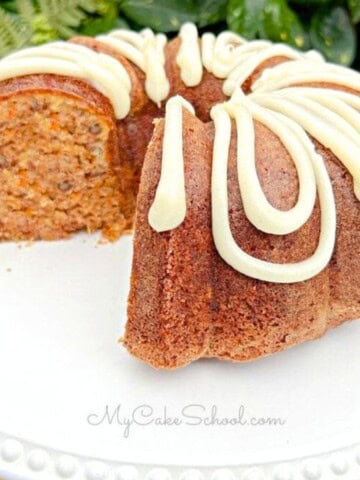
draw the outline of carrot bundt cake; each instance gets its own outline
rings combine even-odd
[[[112,240],[131,227],[135,210],[134,256],[124,345],[131,354],[158,368],[177,368],[204,356],[236,361],[249,361],[319,337],[329,329],[360,316],[360,74],[346,68],[326,63],[318,52],[300,52],[285,45],[258,40],[249,42],[228,31],[216,36],[207,32],[200,39],[194,24],[184,24],[178,37],[168,42],[165,36],[146,29],[139,33],[121,29],[93,39],[83,37],[27,49],[12,54],[0,61],[0,240],[59,239],[81,229],[100,230]]]

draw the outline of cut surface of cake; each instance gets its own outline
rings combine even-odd
[[[253,360],[322,336],[329,329],[360,316],[360,75],[350,69],[326,63],[318,52],[300,52],[285,45],[259,40],[248,42],[232,32],[199,35],[194,24],[184,24],[177,38],[170,41],[148,29],[138,32],[119,30],[91,39],[82,37],[19,51],[0,61],[0,108],[1,122],[0,159],[0,240],[61,239],[76,231],[101,229],[112,240],[130,227],[135,213],[134,255],[125,342],[128,352],[157,368],[177,368],[205,356],[242,362]]]
[[[121,209],[126,202],[121,190],[117,172],[122,169],[119,164],[115,118],[108,102],[85,84],[81,84],[76,80],[42,75],[41,78],[29,76],[11,80],[0,85],[0,118],[6,120],[1,122],[0,149],[1,153],[0,170],[0,240],[31,240],[42,239],[49,240],[67,237],[72,232],[84,229],[91,232],[101,228],[108,238],[116,238],[126,227],[127,221]]]

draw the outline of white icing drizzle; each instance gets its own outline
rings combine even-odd
[[[309,83],[328,83],[348,88],[360,92],[360,74],[352,70],[336,65],[306,60],[301,60],[278,65],[273,68],[265,70],[261,76],[252,86],[252,91],[257,92],[266,92],[275,91],[286,87]]]
[[[56,74],[89,80],[99,91],[109,98],[113,106],[115,114],[119,119],[123,118],[130,112],[130,82],[127,72],[121,64],[110,56],[97,53],[85,47],[67,42],[55,42],[41,46],[28,48],[5,57],[0,63],[0,81],[24,75],[45,73]]]
[[[226,78],[233,67],[238,48],[240,46],[253,44],[253,48],[257,48],[261,45],[267,45],[270,43],[265,41],[248,42],[243,38],[231,32],[223,32],[216,37],[210,33],[205,33],[201,38],[202,61],[206,70],[212,73],[219,78]]]
[[[219,254],[228,264],[241,273],[260,280],[278,283],[290,283],[304,281],[320,273],[328,264],[332,255],[336,238],[336,206],[330,178],[323,159],[316,151],[309,134],[334,153],[353,177],[355,195],[360,199],[360,97],[352,93],[330,88],[292,87],[269,93],[254,93],[246,97],[238,87],[229,102],[212,108],[211,114],[215,127],[211,194],[212,202],[212,226],[214,242]],[[277,264],[255,258],[248,254],[236,243],[231,231],[228,207],[227,175],[231,130],[231,119],[235,120],[237,135],[237,165],[239,188],[246,217],[258,230],[275,235],[283,235],[296,231],[310,219],[313,210],[317,190],[321,211],[320,236],[316,250],[308,259],[292,264]],[[299,177],[299,191],[296,205],[287,211],[278,210],[269,203],[262,189],[256,169],[254,120],[263,124],[279,138],[294,162]],[[157,212],[160,218],[164,216],[165,206],[169,204],[169,197],[162,199],[162,209]],[[162,169],[160,184],[167,185],[169,173]],[[183,165],[176,155],[173,165],[177,172]],[[185,204],[185,197],[178,197],[173,203]],[[172,183],[171,196],[178,191]]]
[[[309,95],[299,96],[293,92],[281,92],[280,95],[303,107],[319,119],[336,126],[337,129],[345,135],[348,135],[354,142],[360,146],[359,125],[360,118],[358,113],[336,98],[332,98],[331,93],[324,98],[321,94],[317,97],[315,91],[315,95]]]
[[[213,65],[213,53],[215,46],[216,41],[217,37],[212,33],[208,32],[202,35],[201,40],[201,58],[203,66],[210,72],[212,71]]]
[[[276,44],[263,40],[257,40],[249,42],[237,34],[230,32],[223,32],[216,37],[213,33],[206,33],[201,37],[200,46],[197,29],[194,24],[186,23],[180,30],[179,35],[181,42],[176,61],[180,69],[180,74],[183,81],[189,87],[200,84],[203,73],[203,67],[216,77],[226,79],[223,90],[226,95],[231,96],[237,86],[241,86],[262,63],[274,57],[284,57],[290,60],[307,60],[309,64],[316,63],[324,64],[324,59],[318,52],[312,51],[305,53],[296,50],[284,44]]]
[[[251,120],[251,114],[245,105],[225,105],[214,106],[211,114],[215,125],[215,133],[212,178],[212,226],[215,245],[221,257],[236,270],[250,277],[265,281],[281,283],[292,283],[306,280],[320,273],[326,266],[331,258],[335,242],[336,232],[336,215],[335,202],[331,184],[326,168],[322,159],[316,152],[310,140],[297,124],[282,116],[277,116],[277,120],[297,138],[299,153],[307,157],[308,161],[312,163],[316,180],[322,212],[321,229],[318,246],[314,254],[306,260],[291,264],[276,264],[255,258],[248,254],[237,245],[231,231],[228,207],[227,176],[228,157],[231,134],[231,117],[234,113],[239,132],[244,119],[243,112],[247,110],[246,117]],[[243,148],[249,140],[241,136],[238,140],[238,163]]]
[[[359,115],[360,105],[360,97],[355,96],[346,92],[334,90],[329,95],[329,90],[321,88],[297,87],[299,88],[291,88],[280,90],[277,94],[286,96],[289,98],[299,101],[299,97],[308,98],[318,103],[327,108],[330,112],[326,112],[326,118],[329,119],[328,115],[332,115],[335,111],[341,118],[345,120],[344,126],[345,130],[351,133],[351,130],[347,130],[347,122],[354,131],[352,136],[357,143],[359,141],[360,129]]]
[[[186,27],[181,31],[182,44],[179,64],[183,80],[191,78],[189,85],[196,85],[196,77],[200,83],[202,66],[215,75],[224,79],[224,93],[232,96],[229,102],[214,107],[211,112],[215,127],[211,192],[212,204],[212,228],[215,245],[221,257],[231,266],[243,274],[260,280],[279,283],[292,283],[310,279],[322,271],[330,262],[336,239],[336,206],[330,178],[323,159],[316,151],[309,134],[331,150],[354,178],[354,193],[360,200],[360,97],[355,94],[339,90],[338,85],[360,92],[360,75],[345,68],[324,63],[322,56],[316,52],[301,53],[284,45],[275,45],[260,41],[247,43],[239,37],[226,33],[216,38],[213,34],[204,34],[201,40],[201,63],[198,54],[191,56],[191,50],[197,48],[198,42],[194,28]],[[285,235],[299,230],[310,218],[318,195],[321,211],[320,234],[317,249],[308,259],[292,264],[277,264],[255,258],[245,252],[236,242],[231,231],[228,204],[227,176],[232,118],[235,122],[237,133],[237,165],[239,188],[246,217],[258,230],[275,235]],[[279,210],[271,205],[264,193],[256,170],[255,137],[254,121],[260,122],[278,137],[294,162],[299,180],[299,191],[296,205],[287,211]],[[170,200],[175,204],[181,205],[181,215],[184,215],[184,187],[176,188],[174,183],[180,183],[179,169],[183,167],[182,157],[177,155],[172,160],[173,169],[178,172],[178,179],[171,178],[171,188],[157,211],[158,218],[165,218],[165,212]],[[246,97],[239,88],[261,64],[274,57],[285,57],[292,60],[265,70],[252,86],[253,93]],[[171,170],[162,169],[159,185],[167,185],[170,180]],[[299,86],[310,82],[334,84],[333,88]],[[169,230],[172,223],[166,220],[162,230]],[[162,158],[169,165],[171,154]],[[191,76],[191,68],[196,74]],[[178,135],[181,130],[177,124]],[[192,64],[190,58],[196,59]]]
[[[150,224],[154,230],[161,232],[171,230],[177,227],[184,221],[186,214],[186,201],[184,167],[183,151],[182,112],[184,107],[193,114],[195,113],[192,105],[178,95],[170,99],[166,105],[161,171],[161,175],[153,203],[149,211],[148,219]]]
[[[248,42],[240,36],[231,32],[223,32],[216,37],[210,33],[205,33],[199,41],[196,25],[187,23],[182,26],[179,35],[181,41],[176,61],[180,68],[181,78],[187,86],[196,86],[202,81],[203,67],[217,77],[226,79],[224,86],[224,93],[230,96],[238,85],[243,83],[262,62],[275,56],[284,56],[290,59],[308,59],[309,63],[321,63],[322,56],[315,52],[301,53],[285,45],[273,45],[270,41],[258,40]],[[3,73],[2,79],[35,73],[51,73],[79,77],[90,81],[111,100],[118,118],[124,118],[130,110],[130,78],[124,67],[109,55],[97,53],[86,47],[65,42],[56,42],[43,46],[30,48],[9,56],[1,62]],[[168,40],[164,34],[155,34],[149,28],[138,32],[120,29],[107,34],[98,36],[97,40],[109,46],[140,68],[145,74],[145,89],[148,97],[159,106],[169,95],[170,87],[165,68],[165,48]],[[119,83],[126,88],[118,89]],[[48,58],[46,62],[41,61],[44,57]],[[12,64],[6,63],[11,60]]]
[[[279,44],[277,45],[272,45],[253,54],[240,59],[239,63],[231,72],[224,83],[223,90],[225,94],[231,96],[236,88],[242,85],[262,63],[275,57],[285,57],[291,60],[297,60],[302,58],[303,54],[285,45]]]
[[[329,116],[320,115],[314,110],[308,110],[308,103],[306,98],[299,97],[296,103],[293,97],[286,97],[286,94],[278,95],[274,93],[270,95],[255,95],[254,98],[256,102],[275,111],[282,113],[292,119],[300,125],[312,136],[318,140],[321,144],[330,149],[343,164],[353,177],[354,181],[354,192],[360,201],[359,191],[360,179],[360,142],[358,136],[354,141],[353,134],[353,127],[334,111],[326,109],[324,113],[328,112]],[[330,96],[333,90],[329,90]],[[359,121],[360,123],[360,115],[358,115]],[[336,104],[332,107],[336,108]],[[348,127],[346,130],[346,123]]]
[[[188,86],[196,86],[202,81],[203,69],[198,32],[196,26],[191,23],[185,23],[180,30],[179,35],[181,42],[176,59],[176,63],[180,68],[180,75],[183,82]]]
[[[246,99],[246,97],[238,94],[225,108],[229,115],[236,120],[237,132],[237,163],[239,187],[246,215],[250,222],[261,231],[272,234],[283,235],[296,231],[307,222],[314,208],[316,197],[316,184],[312,164],[307,153],[303,148],[298,136],[285,125],[282,118]],[[293,159],[299,178],[299,193],[296,205],[287,211],[278,210],[271,205],[266,198],[260,183],[256,170],[255,137],[254,120],[260,122],[277,135]],[[245,108],[239,108],[240,104]]]
[[[145,89],[148,97],[158,105],[169,95],[170,86],[165,69],[165,56],[164,51],[167,41],[165,34],[155,34],[149,29],[145,29],[138,33],[123,29],[119,29],[107,35],[98,36],[97,40],[111,47],[117,52],[137,65],[145,74]]]

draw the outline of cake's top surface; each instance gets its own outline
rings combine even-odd
[[[181,41],[176,60],[182,80],[187,87],[197,86],[202,82],[204,68],[216,77],[224,80],[223,91],[230,97],[237,86],[241,86],[250,75],[265,61],[275,57],[280,57],[291,60],[306,60],[324,65],[324,59],[320,54],[314,51],[303,53],[283,44],[273,44],[268,41],[258,40],[249,42],[237,34],[225,31],[217,36],[207,32],[199,38],[195,24],[187,23],[181,29],[179,35]],[[119,119],[123,118],[130,112],[131,106],[130,102],[131,80],[128,73],[121,63],[115,60],[111,55],[96,52],[82,45],[61,41],[33,47],[27,48],[9,55],[0,61],[0,80],[31,74],[48,73],[71,76],[86,79],[111,100],[115,113]],[[138,32],[122,29],[118,29],[107,34],[98,36],[96,40],[110,47],[116,52],[130,61],[145,73],[145,91],[151,100],[158,104],[167,99],[170,89],[170,85],[165,68],[165,50],[168,40],[164,34],[156,34],[148,28]]]
[[[200,85],[205,70],[223,81],[223,92],[230,98],[226,103],[212,106],[211,117],[215,126],[212,184],[212,226],[215,245],[221,257],[239,272],[261,280],[284,283],[303,281],[318,274],[330,262],[336,239],[336,207],[331,182],[322,157],[315,150],[312,137],[331,150],[353,176],[355,196],[360,197],[360,74],[346,68],[327,63],[319,53],[312,51],[304,53],[285,45],[259,40],[249,42],[234,33],[224,32],[217,36],[206,32],[200,39],[195,25],[186,23],[179,32],[180,44],[176,57],[182,82],[188,87]],[[118,120],[126,117],[131,110],[131,78],[125,67],[111,56],[74,43],[56,42],[47,45],[25,49],[10,55],[0,62],[0,80],[36,73],[48,73],[76,77],[88,80],[111,101]],[[257,259],[244,252],[236,243],[231,232],[228,210],[227,169],[232,120],[236,126],[238,146],[237,161],[239,186],[246,216],[257,229],[269,234],[286,235],[299,229],[310,218],[318,194],[322,215],[318,247],[310,258],[295,264],[275,264]],[[150,225],[159,232],[174,229],[182,223],[186,216],[186,193],[182,141],[182,115],[184,107],[194,113],[191,105],[180,97],[173,97],[166,104],[165,128],[161,177],[149,216]],[[296,205],[288,211],[281,211],[272,206],[264,194],[256,171],[255,138],[254,121],[262,123],[279,138],[293,159],[299,178],[299,191]],[[170,84],[166,72],[166,36],[147,29],[137,33],[126,30],[119,30],[97,37],[97,41],[109,46],[143,71],[145,76],[145,91],[152,101],[159,104],[169,96]],[[271,67],[263,69],[247,96],[242,91],[242,85],[266,62],[275,58],[282,60]]]

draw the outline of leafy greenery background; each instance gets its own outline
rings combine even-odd
[[[331,61],[360,68],[360,56],[357,52],[357,42],[360,37],[360,0],[0,0],[0,57],[11,51],[27,45],[35,45],[60,38],[65,39],[77,34],[96,35],[115,28],[126,27],[137,29],[147,27],[173,35],[184,21],[193,21],[203,30],[211,30],[216,32],[229,28],[249,39],[262,38],[288,43],[300,49],[317,48]]]

